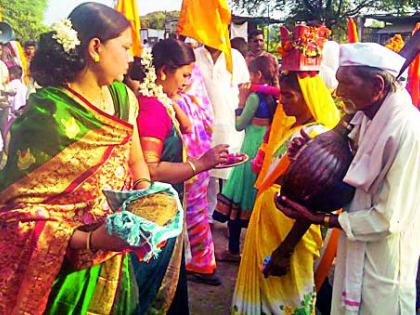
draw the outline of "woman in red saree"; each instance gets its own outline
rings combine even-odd
[[[134,95],[120,81],[128,68],[131,34],[128,21],[118,12],[102,4],[86,3],[75,8],[69,18],[54,25],[52,31],[41,36],[39,49],[31,64],[31,75],[44,87],[31,95],[25,112],[12,124],[10,146],[7,164],[0,174],[0,314],[112,314],[131,314],[138,306],[138,286],[133,277],[131,257],[119,252],[129,247],[123,240],[108,234],[104,221],[111,212],[101,190],[107,188],[118,190],[131,188],[133,181],[138,184],[136,188],[148,188],[148,183],[137,179],[150,177],[142,153],[135,123],[137,108]]]

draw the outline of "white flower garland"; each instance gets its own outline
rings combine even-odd
[[[172,101],[163,90],[161,85],[156,84],[157,75],[155,69],[153,65],[153,57],[151,49],[147,47],[144,47],[141,57],[141,63],[144,67],[146,71],[145,76],[139,87],[139,92],[144,96],[152,97],[156,97],[166,108],[169,114],[174,118],[175,116],[175,112],[172,103]]]
[[[72,28],[72,22],[68,19],[62,19],[52,25],[52,29],[57,33],[52,36],[59,43],[61,44],[65,52],[68,53],[72,50],[76,48],[80,43],[80,42],[77,36],[77,32]]]

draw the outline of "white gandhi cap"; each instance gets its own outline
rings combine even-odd
[[[381,69],[387,71],[395,77],[397,77],[405,61],[405,58],[385,47],[375,43],[355,43],[351,44],[341,44],[340,47],[339,66],[367,66]]]

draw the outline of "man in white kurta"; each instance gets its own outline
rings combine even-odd
[[[236,131],[235,126],[235,110],[238,106],[239,102],[239,90],[238,85],[244,83],[249,82],[250,79],[245,60],[241,54],[236,50],[232,49],[233,74],[226,69],[226,62],[224,54],[220,52],[215,62],[208,48],[204,46],[194,50],[196,59],[196,63],[199,67],[203,75],[205,84],[213,109],[214,116],[213,135],[213,145],[224,144],[229,144],[229,152],[239,152],[243,138],[243,132]],[[211,178],[208,191],[209,203],[209,216],[212,221],[211,216],[217,203],[218,179],[227,179],[229,173],[229,169],[219,169],[211,171]]]
[[[277,205],[288,216],[298,219],[304,219],[314,223],[341,229],[335,267],[331,315],[415,315],[417,265],[420,253],[420,112],[412,105],[412,101],[406,90],[395,81],[406,59],[382,46],[372,43],[358,43],[340,45],[340,66],[337,73],[338,85],[336,93],[342,100],[346,111],[355,114],[349,124],[354,126],[349,135],[354,145],[355,155],[343,181],[355,187],[355,196],[342,214],[329,214],[313,213],[303,206],[283,199],[288,206]]]
[[[332,310],[331,314],[337,315],[348,314],[415,314],[416,290],[415,282],[420,251],[420,112],[413,106],[410,96],[401,86],[397,91],[388,93],[373,118],[369,118],[364,111],[358,111],[350,123],[355,127],[349,135],[357,145],[357,151],[344,181],[356,188],[355,196],[345,212],[337,217],[342,231],[339,242],[334,279]],[[340,67],[347,66],[369,65],[387,71],[396,77],[404,59],[384,51],[382,57],[383,62],[374,59],[376,47],[365,45],[343,47],[340,52]]]
[[[337,218],[343,230],[339,242],[334,279],[333,305],[332,314],[415,314],[415,281],[420,247],[420,114],[411,103],[411,99],[406,91],[402,89],[396,93],[390,94],[372,121],[360,111],[351,122],[355,125],[353,133],[359,146],[358,152],[359,160],[355,161],[345,178],[346,182],[356,187],[356,193],[352,202],[346,211]]]

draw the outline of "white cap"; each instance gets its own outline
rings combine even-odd
[[[385,47],[375,43],[355,43],[351,44],[340,44],[340,58],[339,62],[340,66],[366,66],[378,68],[388,72],[395,77],[397,77],[405,61],[405,58]]]

